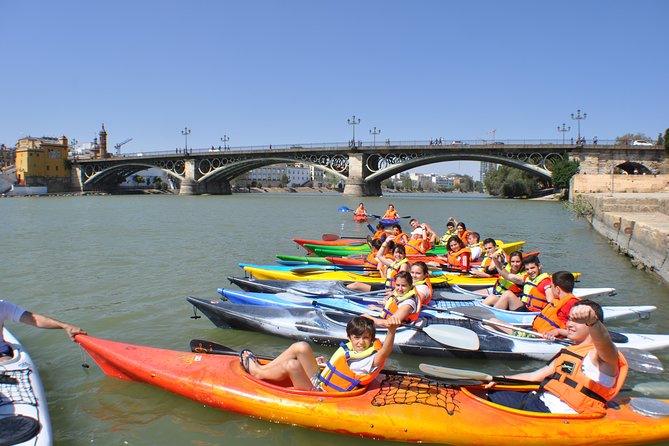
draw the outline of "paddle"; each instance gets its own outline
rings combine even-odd
[[[525,333],[538,338],[544,338],[541,333],[519,327],[501,322],[494,321],[481,317],[494,317],[494,313],[486,308],[470,306],[458,307],[456,310],[441,308],[429,308],[435,311],[446,312],[458,316],[476,320],[485,324],[496,326]],[[616,346],[619,351],[624,355],[630,368],[640,372],[652,374],[659,374],[663,372],[664,368],[660,360],[654,355],[646,351],[635,348]],[[557,339],[552,341],[564,345],[572,345],[572,342],[566,339]]]
[[[479,346],[479,337],[472,331],[463,327],[442,324],[434,325],[429,325],[424,328],[409,324],[399,324],[403,327],[422,332],[439,344],[465,350],[478,350]],[[362,315],[365,313],[341,308],[336,306],[320,303],[315,299],[311,305],[332,309],[343,312],[358,315]]]
[[[340,236],[336,234],[328,233],[324,233],[326,234],[322,234],[322,240],[325,241],[334,241],[342,239],[362,240],[365,238],[358,236]]]
[[[351,212],[354,211],[346,206],[342,206],[337,210],[340,212]]]
[[[531,381],[518,379],[508,378],[500,376],[493,376],[484,372],[480,372],[476,371],[443,367],[424,363],[419,364],[419,369],[429,376],[450,380],[471,380],[485,382],[489,382],[494,381],[499,383],[539,385],[539,383]]]
[[[192,352],[197,353],[230,356],[239,356],[239,351],[223,345],[210,341],[198,339],[192,339],[190,342],[190,348]],[[414,377],[435,381],[435,377],[411,372],[388,369],[382,369],[381,372],[386,375],[392,375]],[[257,359],[268,360],[276,359],[274,357],[261,355],[255,355]],[[461,384],[471,384],[471,380],[458,380],[461,381],[466,381]]]

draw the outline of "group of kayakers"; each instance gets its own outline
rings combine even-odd
[[[484,298],[484,304],[508,310],[538,312],[533,323],[533,329],[548,339],[564,338],[574,344],[563,349],[544,367],[534,372],[518,374],[510,377],[540,383],[538,392],[496,391],[494,381],[487,385],[490,400],[499,404],[530,411],[561,413],[597,413],[605,411],[606,403],[618,393],[627,375],[627,365],[624,357],[617,350],[604,326],[602,309],[596,302],[580,300],[573,295],[574,275],[566,271],[559,271],[552,275],[545,273],[537,256],[514,251],[507,256],[499,249],[495,240],[488,237],[479,244],[479,234],[468,230],[465,224],[449,218],[445,235],[438,238],[430,226],[415,219],[410,220],[411,234],[404,233],[399,224],[392,224],[389,230],[380,226],[370,242],[372,250],[364,263],[369,270],[379,271],[384,279],[387,292],[377,317],[367,314],[353,319],[347,327],[348,343],[339,348],[329,361],[315,357],[309,345],[303,342],[294,344],[272,362],[261,366],[250,351],[243,351],[240,360],[249,373],[259,378],[274,380],[290,378],[295,387],[307,390],[344,391],[367,384],[379,373],[392,348],[395,330],[400,323],[411,323],[417,321],[422,307],[430,302],[432,293],[427,264],[422,261],[410,262],[407,255],[422,256],[435,244],[444,243],[448,246],[448,267],[483,277],[498,277],[491,294]],[[375,337],[375,326],[388,330],[383,345]],[[370,284],[356,283],[348,287],[361,291],[370,291]],[[397,218],[397,212],[391,203],[384,218]],[[362,202],[357,211],[364,208]]]

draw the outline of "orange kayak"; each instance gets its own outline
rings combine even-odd
[[[243,371],[236,356],[226,356],[166,350],[110,341],[78,334],[76,339],[98,364],[107,375],[125,380],[147,383],[216,408],[266,420],[337,433],[385,440],[466,445],[615,445],[657,442],[669,439],[669,419],[646,416],[633,410],[634,400],[621,400],[603,416],[540,414],[504,408],[482,398],[484,390],[479,386],[462,387],[402,372],[382,374],[368,388],[342,393],[327,393],[297,390],[257,380]],[[662,405],[667,403],[661,400],[649,400]]]

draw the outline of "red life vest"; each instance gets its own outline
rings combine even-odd
[[[367,385],[379,374],[383,367],[383,363],[370,372],[372,373],[359,375],[354,373],[350,367],[350,362],[367,358],[377,353],[382,347],[382,343],[376,338],[371,346],[362,352],[357,352],[353,349],[351,341],[346,344],[342,342],[339,348],[326,364],[322,372],[318,377],[320,384],[320,389],[330,392],[343,392],[353,390],[359,386],[363,387]]]
[[[627,375],[628,367],[626,360],[622,354],[618,352],[618,374],[612,387],[606,387],[594,381],[585,375],[582,370],[583,360],[594,347],[591,343],[564,348],[556,355],[552,361],[554,373],[541,384],[542,389],[550,392],[559,398],[573,409],[579,413],[606,413],[606,403],[617,395],[621,388]]]
[[[576,298],[573,294],[568,294],[559,299],[554,298],[552,302],[547,304],[541,311],[541,313],[534,318],[532,325],[534,331],[542,333],[546,333],[553,329],[562,329],[566,328],[566,320],[561,320],[558,313],[566,305],[572,302],[571,306],[580,299]]]

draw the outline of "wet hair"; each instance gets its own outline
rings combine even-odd
[[[394,252],[399,251],[402,255],[406,256],[406,250],[404,245],[400,244],[395,244],[394,248],[393,249],[393,253],[396,253]]]
[[[376,336],[376,328],[373,320],[362,316],[356,316],[347,323],[346,329],[347,337],[356,336],[361,336],[365,334],[370,334],[373,340]]]
[[[420,267],[423,272],[423,274],[427,276],[429,273],[428,268],[426,263],[422,261],[418,261],[411,264],[411,269],[413,266],[417,266]]]
[[[491,243],[496,246],[496,241],[494,239],[490,238],[487,238],[482,241],[484,247],[487,244]]]
[[[413,286],[413,279],[409,272],[405,271],[401,271],[394,277],[395,283],[399,277],[405,279],[410,287]]]
[[[458,250],[463,249],[465,246],[464,242],[456,235],[454,235],[450,237],[447,242],[447,247],[450,251],[451,248],[450,245],[452,241],[456,240],[459,246]]]
[[[567,271],[557,271],[552,276],[552,281],[554,285],[560,287],[564,291],[568,293],[572,293],[573,291],[575,279],[572,273]]]
[[[528,255],[523,258],[523,265],[534,264],[538,266],[542,264],[541,263],[538,256],[536,255]]]
[[[591,300],[587,299],[583,299],[574,304],[573,308],[577,306],[584,305],[588,306],[593,309],[598,319],[602,322],[604,322],[604,317],[602,308],[600,304]]]

